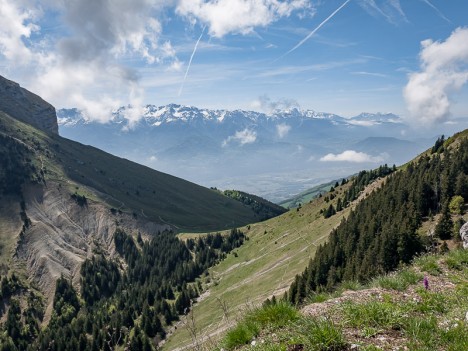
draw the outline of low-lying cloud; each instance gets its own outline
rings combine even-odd
[[[379,156],[372,156],[363,152],[359,152],[352,150],[347,150],[339,154],[330,153],[320,158],[320,161],[325,162],[343,162],[364,163],[377,163],[383,161],[383,157]]]
[[[435,42],[430,39],[421,42],[422,48],[420,53],[421,71],[410,74],[408,83],[404,89],[403,93],[411,118],[410,122],[417,124],[430,125],[446,121],[450,115],[451,99],[452,95],[458,91],[465,85],[468,80],[468,28],[458,28],[444,41],[437,41]]]
[[[257,137],[257,133],[254,131],[247,128],[241,131],[238,131],[233,135],[224,140],[222,144],[223,147],[227,146],[230,142],[238,142],[241,146],[246,144],[250,144],[255,142]]]

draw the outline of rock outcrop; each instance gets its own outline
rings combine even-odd
[[[468,249],[468,222],[461,227],[460,231],[460,235],[463,245],[464,248],[467,249]]]
[[[56,112],[55,108],[38,96],[23,88],[19,84],[0,76],[0,110],[6,113],[12,117],[49,133],[58,134],[58,128]]]

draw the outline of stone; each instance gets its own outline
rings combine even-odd
[[[460,229],[460,236],[463,244],[463,248],[466,249],[468,249],[468,223],[467,221]]]

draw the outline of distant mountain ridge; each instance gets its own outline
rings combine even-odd
[[[372,122],[376,124],[383,123],[403,123],[399,116],[389,113],[362,113],[357,116],[349,118],[345,118],[333,113],[319,112],[312,110],[304,110],[296,108],[277,110],[267,113],[244,110],[218,110],[173,104],[160,106],[152,105],[146,105],[142,110],[141,119],[135,123],[149,126],[158,127],[164,124],[186,122],[184,123],[209,122],[220,124],[242,120],[255,123],[276,122],[286,122],[295,120],[318,119],[324,119],[332,121],[336,123],[353,125],[357,121],[363,121]],[[60,126],[70,126],[78,124],[91,124],[96,122],[75,108],[58,110],[58,121]],[[109,123],[115,123],[125,127],[131,124],[130,120],[127,116],[127,113],[132,110],[131,106],[124,107],[124,106],[111,113]]]

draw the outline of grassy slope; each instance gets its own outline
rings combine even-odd
[[[237,201],[225,197],[216,192],[189,182],[111,155],[92,147],[83,145],[55,135],[48,135],[30,126],[13,119],[0,111],[0,131],[23,141],[36,149],[36,164],[38,168],[44,167],[47,179],[57,180],[70,185],[72,193],[77,189],[92,197],[92,192],[103,201],[114,207],[142,216],[154,221],[172,224],[180,229],[193,231],[226,229],[257,221],[258,219],[250,209]],[[97,190],[97,192],[82,189],[82,185]]]
[[[427,255],[417,258],[412,265],[389,275],[377,277],[368,286],[347,283],[331,295],[320,295],[320,301],[306,306],[299,311],[283,303],[251,310],[235,327],[231,329],[216,347],[213,343],[208,349],[243,350],[273,351],[300,350],[346,350],[350,349],[369,350],[468,350],[468,250],[458,249],[443,255]],[[428,290],[424,284],[424,276],[428,282]],[[250,346],[254,337],[256,346]],[[317,295],[310,298],[318,300]]]
[[[210,270],[210,278],[209,293],[194,308],[195,323],[199,334],[206,336],[227,327],[221,302],[227,307],[229,320],[234,322],[242,306],[260,303],[274,294],[280,297],[288,288],[295,275],[302,272],[315,252],[317,246],[326,240],[332,228],[336,227],[344,217],[348,215],[351,207],[325,220],[319,211],[329,206],[322,197],[303,206],[299,211],[292,210],[278,217],[259,223],[241,229],[246,233],[250,240],[245,242],[243,246],[236,250],[237,257],[232,253],[222,262]],[[172,350],[190,343],[191,339],[188,328],[180,326],[175,334],[170,337],[164,349]],[[347,185],[336,190],[336,194],[342,194]],[[182,234],[181,239],[193,236],[192,234]]]
[[[296,208],[299,204],[303,204],[308,202],[312,200],[321,193],[324,193],[330,190],[330,189],[336,182],[335,180],[327,183],[321,184],[306,190],[295,196],[290,199],[285,200],[279,203],[279,205],[285,208]]]

